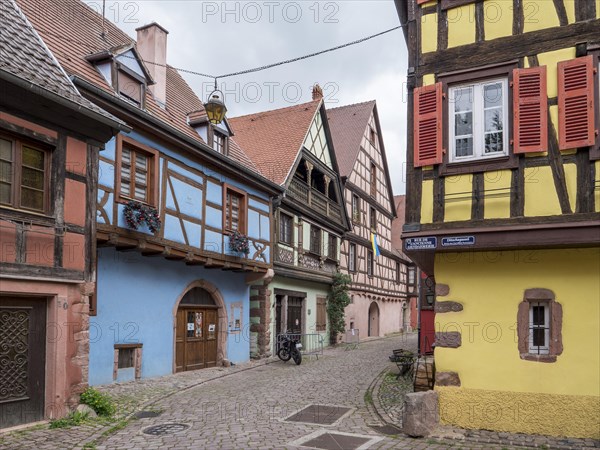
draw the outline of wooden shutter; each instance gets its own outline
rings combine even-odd
[[[562,150],[590,146],[594,144],[594,77],[593,56],[588,56],[558,63],[558,99],[559,121],[559,148]]]
[[[513,83],[514,137],[514,154],[522,153],[547,151],[548,145],[548,112],[546,66],[523,69],[513,69]]]
[[[434,85],[414,89],[414,166],[418,167],[442,163],[442,83],[437,83]]]

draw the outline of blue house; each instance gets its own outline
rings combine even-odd
[[[88,262],[96,277],[95,293],[90,302],[89,347],[89,385],[136,379],[246,361],[250,356],[249,323],[249,285],[272,275],[271,228],[271,199],[281,194],[282,189],[262,176],[235,140],[226,120],[217,126],[209,122],[202,102],[175,69],[166,64],[167,31],[155,23],[139,28],[136,42],[111,23],[102,21],[93,10],[77,0],[68,0],[79,13],[77,21],[71,21],[58,10],[65,8],[64,2],[48,3],[47,14],[56,18],[50,31],[48,23],[36,16],[32,17],[36,30],[49,37],[47,44],[55,54],[82,94],[126,122],[133,130],[128,133],[120,133],[109,142],[97,161],[97,185],[96,259]],[[66,47],[59,36],[72,37]]]

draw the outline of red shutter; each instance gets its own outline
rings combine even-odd
[[[547,93],[546,66],[523,69],[513,69],[513,79],[514,141],[514,154],[532,152],[547,151],[548,145],[548,116]]]
[[[442,163],[442,83],[437,83],[434,85],[414,89],[414,166],[418,167]]]
[[[594,97],[593,56],[588,56],[558,63],[558,99],[559,121],[559,148],[562,150],[590,146],[594,144]]]

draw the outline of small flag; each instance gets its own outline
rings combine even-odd
[[[379,247],[377,241],[377,236],[375,233],[371,233],[371,240],[373,252],[375,257],[380,256],[380,252]]]

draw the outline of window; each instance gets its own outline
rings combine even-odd
[[[214,150],[220,153],[224,154],[225,152],[225,136],[217,131],[213,131],[213,144],[212,146]]]
[[[126,368],[130,368],[134,367],[134,358],[135,348],[121,348],[118,352],[118,369]]]
[[[498,79],[484,82],[450,87],[449,92],[449,118],[450,162],[459,162],[498,157],[508,155],[508,132],[506,128],[508,121],[508,87],[507,79]]]
[[[311,225],[310,232],[310,252],[319,255],[321,254],[321,230],[317,227]]]
[[[351,243],[349,245],[348,264],[348,268],[350,272],[355,272],[356,270],[357,263],[356,244]]]
[[[367,276],[372,277],[374,273],[374,263],[373,252],[370,250],[368,250],[367,257]]]
[[[49,152],[23,142],[6,138],[0,136],[0,204],[27,210],[44,213],[49,212],[49,163],[50,159]]]
[[[144,87],[144,83],[128,73],[119,68],[117,78],[117,88],[120,95],[140,107],[143,107]]]
[[[374,207],[370,207],[370,228],[375,231],[377,230],[377,218],[376,211]]]
[[[237,231],[243,234],[246,234],[246,194],[229,186],[225,185],[224,188],[224,197],[225,195],[224,203],[225,207],[224,210],[224,230],[230,232]]]
[[[547,302],[536,302],[534,303],[530,303],[529,310],[529,325],[530,329],[529,336],[529,353],[536,354],[549,354],[549,333],[550,329],[549,318],[549,306]]]
[[[372,197],[376,197],[377,191],[377,169],[375,163],[371,162],[370,179],[370,194]]]
[[[538,288],[525,290],[523,301],[519,304],[517,318],[518,349],[521,359],[542,362],[555,362],[558,355],[562,354],[563,347],[562,342],[562,306],[555,300],[554,293],[547,289]]]
[[[369,127],[369,139],[372,144],[375,145],[377,138],[376,132],[375,131],[373,127]]]
[[[408,284],[409,286],[413,286],[415,285],[416,277],[416,268],[413,266],[412,266],[408,268]]]
[[[396,262],[396,267],[395,271],[396,277],[396,283],[400,283],[401,279],[401,275],[400,264],[399,262]]]
[[[156,206],[158,194],[157,188],[158,166],[158,152],[148,147],[126,138],[119,136],[117,143],[117,157],[119,164],[117,187],[121,199],[128,200],[133,200]]]
[[[279,236],[279,241],[286,244],[293,245],[293,218],[286,214],[280,212]]]
[[[317,306],[316,329],[317,332],[322,332],[326,331],[327,325],[327,308],[326,303],[327,301],[325,297],[317,297]]]
[[[351,202],[352,212],[352,221],[356,223],[360,223],[360,201],[358,196],[354,194],[353,193]]]
[[[337,236],[334,235],[330,233],[328,236],[328,258],[333,260],[337,260]]]

